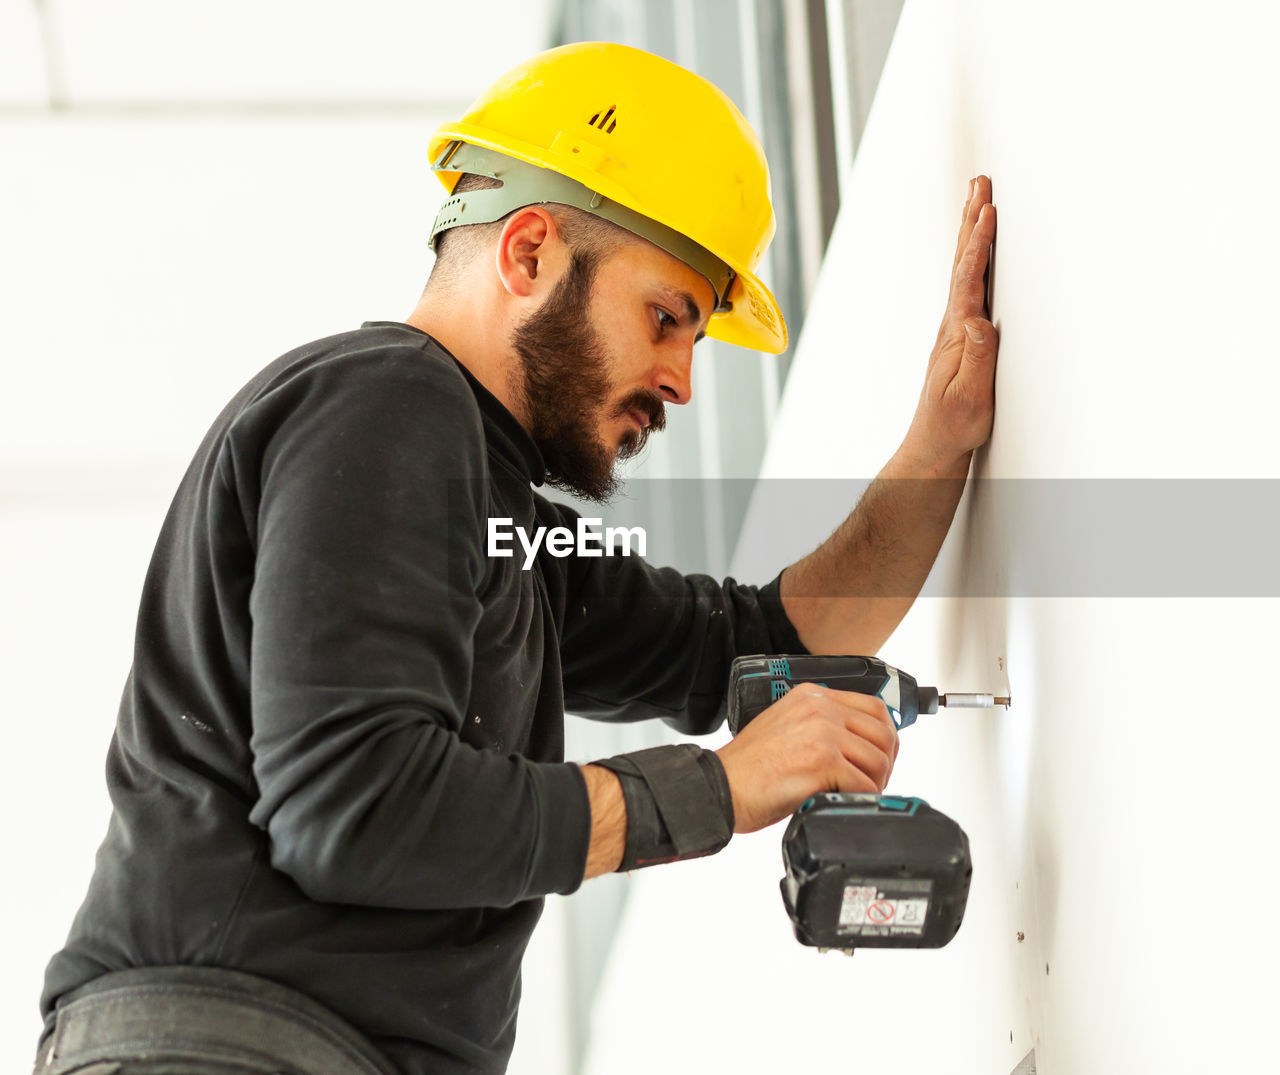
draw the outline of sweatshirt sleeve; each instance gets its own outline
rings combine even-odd
[[[260,398],[237,420],[224,453],[227,480],[237,486],[257,553],[250,603],[252,750],[258,796],[250,820],[268,832],[272,861],[314,899],[411,909],[509,905],[533,896],[574,890],[581,882],[591,824],[586,790],[578,766],[538,763],[468,746],[458,736],[471,682],[473,636],[481,611],[475,588],[482,574],[485,444],[475,401],[460,374],[412,347],[347,355],[315,367]]]
[[[781,606],[778,578],[761,587],[653,566],[636,555],[572,559],[567,585],[562,651],[567,709],[594,719],[625,721],[660,718],[685,735],[713,732],[724,720],[729,666],[736,655],[807,652]],[[548,505],[572,531],[578,515],[565,505]]]

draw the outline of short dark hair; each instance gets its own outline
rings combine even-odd
[[[622,227],[586,211],[558,203],[547,203],[548,209],[555,218],[561,234],[576,260],[585,267],[592,269],[608,254],[622,246],[638,241],[636,236]],[[497,221],[451,228],[437,236],[436,257],[428,282],[447,284],[456,277],[461,267],[467,264],[495,239],[505,220],[506,216]],[[467,173],[462,175],[454,189],[453,194],[500,187],[501,182],[488,176]]]

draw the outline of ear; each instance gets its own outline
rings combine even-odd
[[[554,284],[568,260],[565,245],[559,234],[554,216],[542,206],[526,206],[514,212],[504,223],[495,252],[495,268],[506,291],[516,298],[541,298]]]

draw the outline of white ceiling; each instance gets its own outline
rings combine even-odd
[[[48,96],[39,22],[35,5],[28,0],[0,0],[0,102],[7,104],[35,104],[46,100]]]
[[[466,3],[412,0],[0,0],[0,321],[15,328],[0,350],[10,391],[0,399],[0,486],[6,461],[64,459],[189,452],[189,430],[207,424],[208,400],[224,397],[249,369],[301,339],[357,325],[364,318],[401,318],[411,309],[431,265],[426,239],[444,189],[431,175],[425,147],[434,127],[456,116],[503,71],[549,45],[559,0],[495,0]]]
[[[297,106],[465,106],[499,73],[550,44],[556,0],[491,0],[487,3],[446,3],[435,0],[229,0],[201,4],[173,0],[0,0],[0,106],[42,106],[53,102],[73,108]]]

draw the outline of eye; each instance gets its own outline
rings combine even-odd
[[[664,330],[670,327],[675,327],[679,324],[677,318],[672,315],[667,311],[659,307],[655,307],[657,317],[660,329]]]

